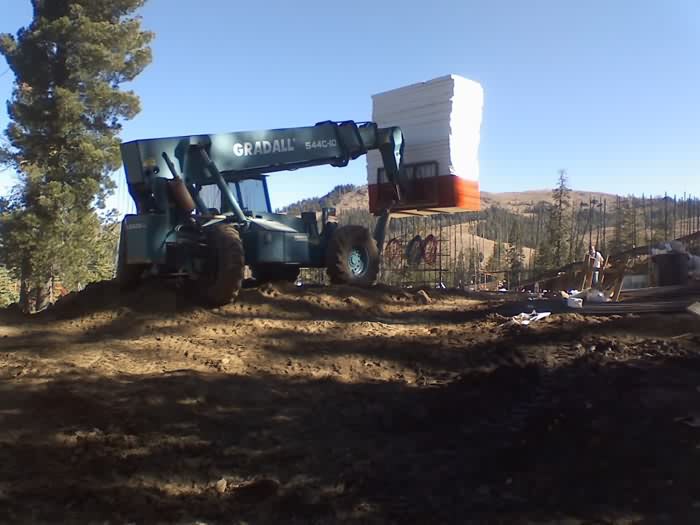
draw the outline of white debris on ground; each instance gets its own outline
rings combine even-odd
[[[512,317],[510,322],[517,325],[526,326],[533,323],[543,319],[551,315],[551,312],[541,312],[539,313],[534,310],[530,313],[522,313]]]

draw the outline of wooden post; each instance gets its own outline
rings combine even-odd
[[[585,284],[587,279],[589,263],[590,259],[588,255],[584,260],[583,267],[583,278],[579,289],[582,290],[586,289],[585,288]]]
[[[613,302],[619,302],[620,294],[622,290],[623,280],[626,272],[628,261],[628,257],[626,256],[621,260],[620,267],[612,297]]]
[[[581,287],[581,291],[590,288],[592,281],[593,268],[595,259],[587,255],[584,264],[585,269],[584,276]]]
[[[603,204],[602,229],[602,249],[608,252],[607,245],[606,231],[607,225],[607,199],[603,199]]]

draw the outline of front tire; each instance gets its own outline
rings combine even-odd
[[[243,245],[238,232],[235,227],[227,224],[218,224],[209,228],[206,234],[208,255],[204,271],[198,279],[189,281],[190,290],[201,302],[210,307],[218,307],[228,304],[233,301],[238,294],[242,285],[245,265]]]
[[[355,225],[348,225],[337,228],[332,237],[326,252],[326,263],[328,276],[333,284],[370,285],[374,284],[378,276],[380,258],[376,243],[367,228]]]

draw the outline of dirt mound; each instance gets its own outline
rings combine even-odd
[[[11,322],[20,320],[25,316],[16,302],[4,308],[0,308],[0,322]]]
[[[172,283],[155,279],[146,281],[134,289],[126,291],[120,289],[116,281],[105,281],[88,284],[83,290],[66,295],[39,315],[43,318],[49,318],[58,319],[70,317],[75,317],[109,311],[115,311],[125,308],[138,312],[163,313],[175,312],[192,305],[187,303],[182,295]]]
[[[269,284],[244,288],[235,303],[216,309],[202,309],[185,302],[172,284],[161,280],[122,294],[113,282],[95,283],[38,316],[24,317],[15,310],[0,311],[0,522],[8,523],[396,523],[698,523],[697,470],[698,371],[700,367],[700,326],[692,315],[591,317],[557,313],[522,330],[514,330],[502,307],[504,297],[439,290],[411,291],[383,286],[364,288]]]
[[[82,291],[69,293],[40,314],[31,317],[46,319],[60,319],[127,310],[141,313],[158,314],[186,313],[203,310],[179,289],[174,282],[154,279],[145,281],[139,286],[130,290],[122,291],[115,281],[105,281],[88,284]],[[421,300],[420,295],[384,285],[362,288],[347,286],[338,286],[328,287],[320,285],[297,287],[290,283],[266,283],[259,286],[253,282],[243,289],[234,303],[212,310],[216,312],[234,310],[239,304],[247,307],[273,304],[284,305],[284,298],[310,303],[322,308],[333,308],[344,305],[354,309],[370,309],[386,304],[404,303],[411,304]],[[12,317],[28,318],[14,305],[8,308],[0,310],[0,314],[8,319]]]

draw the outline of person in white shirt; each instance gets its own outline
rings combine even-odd
[[[601,273],[604,260],[603,256],[600,252],[596,250],[595,246],[591,246],[589,256],[593,261],[592,285],[593,287],[597,286],[600,280]]]

